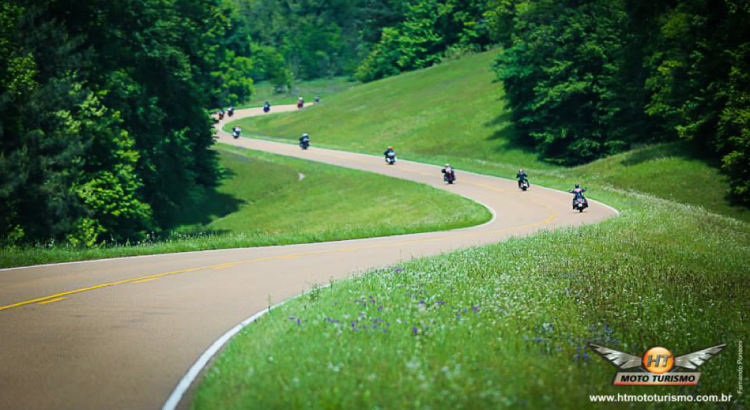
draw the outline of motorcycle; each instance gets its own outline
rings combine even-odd
[[[580,212],[584,212],[582,211],[588,207],[588,205],[587,200],[583,197],[578,196],[574,200],[573,206],[574,210],[578,210]]]
[[[307,150],[309,148],[310,142],[308,141],[300,141],[299,145],[302,150]]]
[[[224,119],[224,113],[223,111],[218,113],[218,117],[220,121]]]
[[[392,153],[387,154],[385,158],[385,162],[389,165],[394,165],[396,161],[396,157],[395,153],[391,152]]]
[[[232,117],[234,112],[234,109],[230,107],[227,112],[227,115],[230,117]]]
[[[270,110],[270,104],[265,104],[263,107],[263,109],[264,113],[268,113]]]
[[[529,182],[526,180],[522,180],[519,186],[522,191],[526,191],[530,186]]]
[[[233,131],[232,135],[234,139],[238,139],[240,136],[240,132],[238,131]]]
[[[454,184],[456,179],[454,170],[450,172],[444,172],[444,181],[449,184]]]
[[[304,102],[301,100],[297,102],[297,107],[298,109],[302,109],[304,105]]]

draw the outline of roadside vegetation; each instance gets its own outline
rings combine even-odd
[[[656,197],[607,189],[598,193],[599,198],[621,210],[621,216],[595,225],[558,230],[388,267],[316,289],[273,310],[237,335],[208,371],[194,398],[192,409],[303,408],[601,408],[589,401],[588,394],[614,394],[626,392],[610,385],[616,369],[586,346],[590,341],[639,356],[652,345],[665,346],[679,355],[727,342],[726,350],[700,368],[703,373],[698,387],[675,387],[662,393],[687,394],[735,394],[732,406],[741,408],[747,402],[736,399],[738,341],[749,340],[750,284],[750,224]],[[638,403],[645,408],[692,408],[684,404]],[[625,393],[656,393],[653,388],[634,387]]]
[[[13,246],[0,249],[0,267],[7,267],[80,260],[202,250],[291,244],[352,239],[452,229],[480,224],[489,220],[491,215],[483,206],[457,195],[413,182],[303,160],[256,152],[221,145],[218,151],[225,177],[218,189],[198,198],[174,216],[174,227],[165,238],[155,237],[139,242],[83,249],[65,244],[48,243],[35,246]]]

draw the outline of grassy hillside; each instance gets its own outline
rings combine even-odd
[[[565,171],[565,175],[584,181],[588,184],[608,185],[619,188],[647,193],[663,198],[686,204],[701,206],[713,212],[750,222],[750,209],[730,205],[726,197],[727,178],[719,172],[719,166],[682,141],[677,143],[661,144],[637,149]]]
[[[174,252],[340,240],[451,229],[479,224],[491,219],[491,214],[482,206],[457,195],[413,182],[297,159],[221,146],[221,161],[227,175],[217,192],[195,200],[194,205],[175,217],[177,226],[168,238],[156,238],[140,243],[82,249],[61,245],[47,244],[36,247],[17,247],[0,249],[0,267],[18,266],[67,261]],[[381,195],[387,188],[389,196]],[[300,173],[306,176],[300,181]]]
[[[394,145],[401,158],[439,164],[449,162],[459,169],[512,178],[519,167],[530,173],[532,183],[541,183],[545,178],[564,179],[570,184],[579,182],[590,187],[611,186],[619,189],[634,190],[685,203],[699,205],[721,214],[750,221],[750,210],[730,206],[725,197],[726,179],[718,171],[718,167],[684,144],[666,144],[643,148],[574,168],[557,167],[540,160],[532,149],[519,144],[502,99],[502,86],[493,82],[494,74],[488,69],[498,52],[494,51],[471,56],[434,67],[351,88],[334,95],[324,105],[293,113],[245,119],[238,121],[246,133],[294,142],[304,131],[310,134],[314,144],[353,151],[380,154],[387,145]]]
[[[267,243],[298,243],[327,240],[337,240],[439,230],[470,226],[489,220],[490,214],[485,208],[460,196],[420,184],[365,172],[341,168],[310,161],[222,146],[221,160],[230,175],[218,190],[217,194],[199,203],[197,209],[189,210],[188,215],[211,215],[218,198],[227,197],[238,203],[237,208],[214,215],[197,226],[183,226],[180,230],[184,232],[193,230],[257,236]],[[387,190],[390,195],[382,195]]]
[[[424,70],[354,87],[330,97],[324,106],[310,108],[304,112],[244,119],[238,122],[252,133],[283,139],[295,139],[304,132],[309,133],[316,144],[362,152],[381,153],[389,145],[393,145],[404,159],[449,158],[456,163],[458,159],[491,161],[495,166],[525,164],[529,168],[554,168],[537,159],[535,154],[513,142],[514,133],[501,100],[501,87],[492,84],[493,75],[488,69],[497,52],[479,54]]]

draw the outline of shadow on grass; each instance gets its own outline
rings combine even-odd
[[[493,130],[492,134],[486,139],[505,143],[497,146],[494,150],[498,151],[519,150],[525,153],[535,154],[536,152],[533,142],[530,138],[524,138],[519,131],[515,127],[512,121],[512,114],[509,112],[504,112],[493,119],[485,123],[484,126]]]
[[[203,192],[195,193],[189,204],[181,209],[179,213],[171,221],[169,230],[173,230],[178,227],[183,226],[206,225],[216,219],[238,211],[241,205],[247,202],[227,193],[218,192],[215,188],[211,188]],[[237,175],[235,172],[228,168],[224,168],[222,179],[231,179]],[[203,229],[196,227],[195,230],[189,227],[184,231],[180,229],[180,233],[195,231],[197,234],[198,230],[207,234],[212,231]],[[237,160],[244,161],[249,161],[249,159],[240,155],[232,154]]]
[[[710,155],[710,151],[688,141],[678,141],[670,143],[654,145],[636,149],[632,151],[619,162],[623,167],[633,167],[650,161],[654,161],[662,159],[673,158],[688,161],[694,161],[714,170],[716,173],[716,178],[711,182],[724,187],[724,196],[722,197],[727,207],[724,211],[717,211],[743,220],[749,220],[750,209],[740,203],[738,199],[729,194],[728,189],[728,178],[721,169],[720,161],[716,158]],[[684,199],[682,202],[693,203]]]
[[[680,141],[671,143],[655,145],[642,148],[631,152],[621,163],[623,166],[634,166],[648,161],[672,157],[699,161],[713,168],[719,168],[719,162],[715,159],[707,155],[706,152],[685,141]]]

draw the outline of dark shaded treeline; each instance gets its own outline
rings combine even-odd
[[[141,240],[147,232],[159,230],[169,225],[175,210],[217,183],[220,172],[213,152],[208,149],[213,143],[210,120],[205,108],[219,102],[223,94],[235,93],[238,99],[250,96],[251,82],[246,73],[231,78],[221,67],[238,64],[223,46],[227,25],[216,0],[161,0],[157,1],[113,0],[69,1],[65,0],[21,1],[4,1],[0,9],[0,113],[0,236],[8,242],[62,240],[86,246],[102,241]]]
[[[236,15],[242,29],[257,47],[265,47],[269,54],[276,53],[282,56],[293,78],[310,79],[328,76],[344,75],[353,76],[362,81],[370,81],[406,71],[428,66],[440,60],[446,50],[452,47],[454,52],[481,49],[490,44],[489,33],[483,14],[487,7],[487,0],[299,0],[277,1],[255,0],[233,0],[237,10]],[[288,85],[281,79],[288,79],[290,75],[282,75],[280,79],[273,79],[278,86]],[[273,76],[274,70],[268,70],[253,78]]]
[[[505,45],[505,51],[497,61],[495,69],[506,90],[516,126],[545,159],[564,164],[577,164],[629,149],[635,144],[687,139],[721,162],[730,180],[730,194],[739,203],[750,204],[750,0],[695,0],[675,1],[619,0],[495,0],[487,14],[495,39]]]

